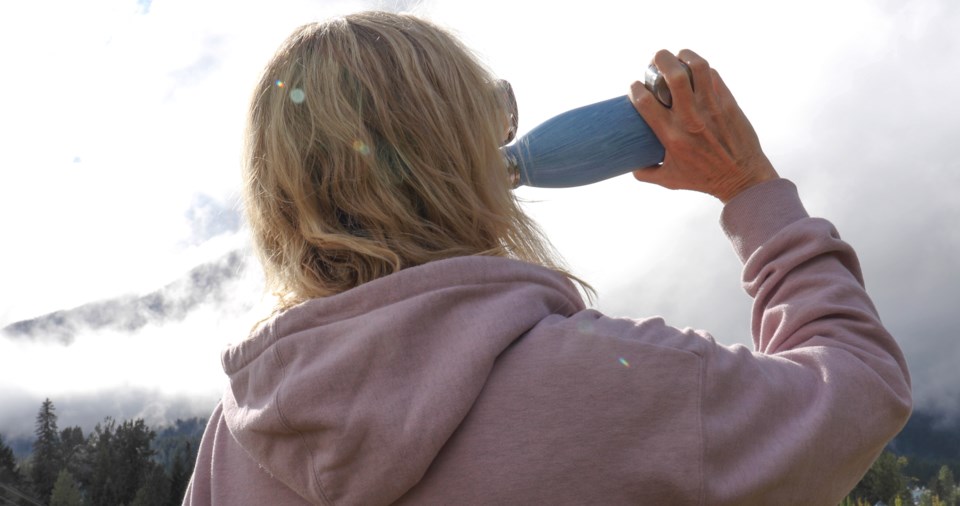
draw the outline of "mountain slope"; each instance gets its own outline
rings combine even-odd
[[[57,311],[31,319],[15,322],[0,330],[10,338],[57,342],[69,346],[80,331],[107,329],[131,333],[151,323],[162,323],[182,320],[192,310],[201,304],[222,302],[226,295],[226,283],[240,277],[246,266],[244,255],[240,250],[233,250],[215,261],[199,265],[192,269],[183,277],[153,292],[141,296],[125,295],[110,299],[88,303],[71,309]]]

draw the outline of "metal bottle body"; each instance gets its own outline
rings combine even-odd
[[[516,186],[523,185],[548,188],[560,188],[586,185],[663,162],[664,148],[647,124],[635,109],[627,96],[621,96],[565,112],[546,121],[503,149],[508,171]]]

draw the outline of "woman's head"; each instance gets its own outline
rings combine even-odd
[[[492,75],[452,35],[417,17],[379,12],[367,12],[301,27],[288,38],[268,64],[255,91],[250,111],[244,168],[246,212],[270,288],[281,298],[281,307],[340,292],[404,268],[454,256],[475,255],[510,256],[554,267],[546,242],[514,199],[498,148],[505,132],[505,107]]]

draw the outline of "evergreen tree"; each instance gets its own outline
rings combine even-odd
[[[2,435],[0,435],[0,484],[6,484],[16,486],[20,486],[23,480],[12,449],[4,443]]]
[[[134,421],[126,421],[117,428],[115,434],[115,443],[117,447],[118,465],[114,468],[120,484],[120,501],[125,504],[129,504],[135,497],[138,490],[152,470],[151,457],[155,454],[150,446],[156,434],[147,427],[143,419],[138,419]]]
[[[119,493],[115,485],[116,481],[112,478],[114,467],[117,461],[114,445],[114,437],[115,421],[108,416],[103,422],[97,424],[88,439],[88,449],[90,470],[83,482],[90,504],[102,505],[113,504],[121,504],[118,499]]]
[[[81,493],[75,480],[71,473],[67,470],[63,468],[60,472],[53,488],[50,501],[50,506],[82,506],[82,498]]]
[[[98,424],[90,438],[88,448],[90,455],[90,473],[87,488],[91,504],[130,504],[152,470],[154,452],[150,446],[156,434],[146,426],[144,420],[126,421],[118,426],[113,419],[107,418],[103,424]],[[163,496],[168,496],[169,490]]]
[[[907,489],[907,478],[903,475],[902,470],[907,464],[907,459],[903,457],[898,457],[890,451],[884,451],[877,459],[851,493],[852,498],[865,500],[868,504],[876,504],[879,500],[889,505],[893,505],[898,497],[904,500],[912,500]]]
[[[33,445],[31,478],[37,495],[44,501],[48,501],[57,478],[61,467],[60,445],[55,408],[51,400],[47,398],[43,403],[36,419],[36,428],[35,433],[37,438]]]
[[[186,444],[190,444],[190,454],[187,459],[188,463],[195,460],[197,448],[205,428],[206,421],[199,418],[192,418],[187,420],[177,419],[174,425],[158,430],[152,447],[156,452],[153,460],[163,465],[166,473],[171,474],[173,465],[178,455]]]
[[[163,469],[159,464],[153,463],[148,471],[142,486],[138,489],[131,506],[166,506],[170,500],[170,481]],[[178,505],[182,501],[177,501]]]
[[[93,456],[95,449],[92,434],[90,438],[85,437],[80,427],[69,427],[61,431],[61,442],[62,464],[63,468],[69,471],[82,490],[87,491],[92,480]]]
[[[61,455],[62,459],[61,466],[68,469],[73,473],[73,469],[78,463],[77,461],[82,450],[86,443],[81,427],[75,426],[63,429],[60,434]]]
[[[170,495],[169,506],[177,506],[181,504],[192,473],[192,463],[190,459],[191,453],[191,443],[187,441],[185,447],[181,447],[175,457],[171,471],[170,482]]]
[[[944,464],[940,469],[932,488],[935,495],[939,497],[942,502],[945,506],[957,506],[957,501],[958,497],[954,476],[951,469]]]

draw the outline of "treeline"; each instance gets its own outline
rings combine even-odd
[[[960,424],[955,416],[923,410],[914,412],[904,428],[896,437],[888,449],[893,451],[884,452],[850,495],[846,504],[854,505],[867,504],[872,505],[880,501],[889,506],[906,505],[940,506],[944,505],[955,506],[960,505],[956,477],[960,471]]]
[[[58,429],[54,403],[46,398],[38,412],[32,454],[19,463],[0,434],[0,505],[23,505],[77,506],[94,505],[158,506],[180,505],[192,471],[203,426],[203,420],[177,421],[173,427],[162,430],[159,436],[140,419],[118,422],[108,417],[87,434],[78,426]]]
[[[181,420],[157,433],[146,425],[143,419],[130,420],[119,423],[108,417],[87,435],[79,426],[58,429],[54,403],[46,398],[38,412],[32,453],[20,462],[0,434],[0,505],[98,506],[102,505],[157,506],[180,505],[192,471],[205,422],[199,419]],[[951,430],[949,436],[938,438],[939,448],[948,450],[937,458],[917,457],[924,465],[918,466],[908,457],[885,451],[840,506],[871,506],[881,502],[889,506],[960,506],[960,491],[951,465],[941,464],[934,468],[933,460],[956,464],[954,435]],[[911,435],[935,432],[930,430],[912,430],[908,427],[897,439],[906,447],[922,447],[922,437]]]
[[[908,468],[908,457],[898,456],[889,451],[884,451],[863,478],[840,506],[871,506],[881,503],[891,506],[957,506],[960,501],[960,489],[957,485],[952,469],[946,465],[942,465],[937,473],[925,481],[905,473]]]
[[[960,422],[956,415],[950,417],[930,412],[915,411],[906,425],[894,441],[892,449],[896,454],[908,456],[909,460],[903,471],[906,475],[918,478],[921,484],[928,483],[937,476],[944,464],[948,465],[955,475],[960,472]]]

